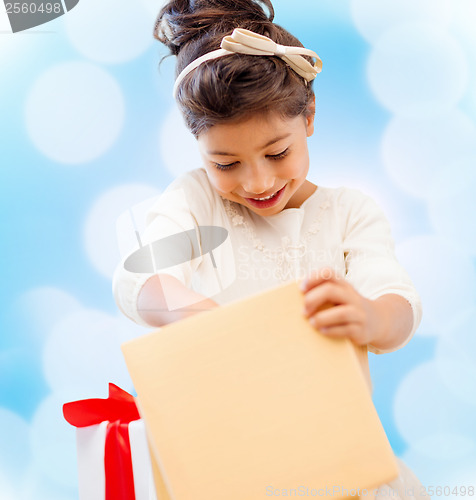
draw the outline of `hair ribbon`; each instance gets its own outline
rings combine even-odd
[[[174,97],[176,97],[178,87],[184,78],[193,70],[206,61],[222,57],[226,55],[239,53],[240,54],[264,56],[278,56],[283,60],[298,74],[308,82],[313,80],[322,69],[322,62],[318,55],[312,50],[301,47],[280,45],[267,37],[242,28],[236,28],[231,35],[226,36],[222,39],[221,48],[203,55],[192,62],[184,68],[177,78],[174,85],[173,92]],[[315,58],[315,63],[312,64],[302,56],[305,55]]]

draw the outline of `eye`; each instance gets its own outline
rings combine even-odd
[[[239,162],[235,162],[228,164],[224,164],[214,163],[215,167],[220,170],[228,170],[232,168]]]
[[[274,160],[278,160],[284,158],[289,152],[289,148],[286,148],[285,150],[278,154],[274,155],[267,155],[268,158]]]

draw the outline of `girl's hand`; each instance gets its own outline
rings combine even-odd
[[[349,337],[356,345],[367,345],[377,336],[379,321],[377,309],[372,301],[365,298],[356,291],[354,287],[330,268],[323,268],[314,272],[306,279],[302,281],[300,287],[304,294],[304,301],[305,305],[303,313],[309,320],[312,325],[322,333],[330,337]]]

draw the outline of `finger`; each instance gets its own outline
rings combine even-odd
[[[360,328],[359,325],[353,324],[343,324],[341,325],[336,325],[329,328],[318,328],[317,331],[326,336],[332,338],[348,338],[353,341],[359,337]]]
[[[330,328],[334,326],[354,323],[362,325],[363,321],[362,313],[352,305],[344,304],[346,305],[338,305],[326,310],[322,310],[316,313],[309,318],[312,324],[317,328]]]
[[[303,314],[307,316],[314,314],[320,309],[327,304],[334,305],[342,304],[348,302],[347,290],[333,282],[327,282],[309,290],[304,297],[304,303]]]
[[[326,267],[313,271],[309,276],[302,280],[300,285],[301,291],[306,292],[310,289],[315,287],[325,282],[332,281],[338,281],[343,279],[340,275],[335,272],[332,268]]]

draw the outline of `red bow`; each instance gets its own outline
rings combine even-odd
[[[128,426],[130,422],[141,418],[133,396],[124,391],[110,382],[109,387],[109,397],[105,399],[89,399],[67,403],[63,405],[63,413],[66,420],[75,427],[83,427],[98,424],[104,421],[109,421],[106,432],[105,449],[105,466],[106,488],[105,496],[106,500],[135,500],[135,496],[131,452]]]

